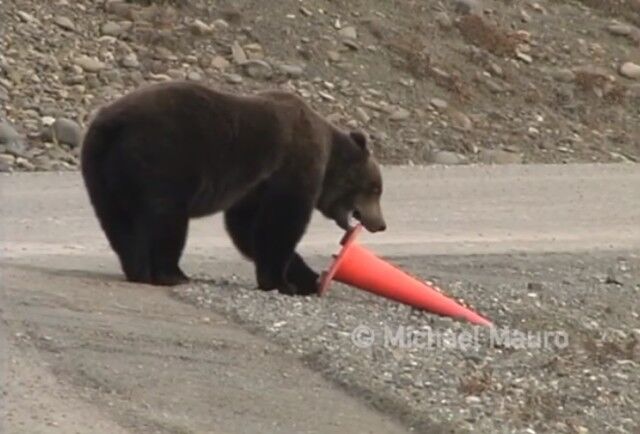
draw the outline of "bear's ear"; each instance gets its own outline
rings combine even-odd
[[[351,131],[350,134],[351,139],[364,151],[369,152],[369,150],[366,136],[361,132],[359,131]]]

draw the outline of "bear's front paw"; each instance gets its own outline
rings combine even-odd
[[[169,273],[157,273],[153,278],[153,284],[163,286],[174,286],[184,284],[189,282],[190,280],[185,274],[180,271]]]
[[[286,282],[278,286],[278,292],[284,295],[292,296],[299,295],[299,291],[297,287],[294,285]]]
[[[257,277],[258,288],[265,291],[269,291],[279,289],[284,283],[283,279],[279,279],[275,277],[273,273],[261,270],[258,269],[256,279]]]

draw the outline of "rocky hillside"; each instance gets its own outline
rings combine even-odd
[[[70,169],[77,166],[78,145],[89,115],[96,107],[144,83],[175,79],[200,80],[237,93],[276,87],[296,91],[338,124],[366,129],[382,161],[389,163],[507,163],[639,161],[640,153],[640,0],[279,0],[273,3],[262,0],[219,1],[215,0],[147,1],[87,0],[0,0],[0,171]]]

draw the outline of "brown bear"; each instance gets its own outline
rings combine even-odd
[[[189,219],[223,212],[226,229],[240,252],[255,263],[258,287],[265,290],[277,289],[285,294],[310,294],[316,292],[318,274],[309,267],[295,250],[308,225],[314,208],[346,230],[352,216],[371,232],[386,230],[380,204],[382,181],[380,170],[361,131],[346,132],[335,127],[297,96],[282,91],[271,91],[241,96],[217,91],[198,83],[177,81],[145,86],[100,109],[85,134],[81,151],[81,170],[91,203],[111,246],[118,256],[127,280],[158,285],[175,285],[189,280],[178,265],[186,240]]]

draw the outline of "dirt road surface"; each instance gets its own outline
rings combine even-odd
[[[2,192],[0,320],[0,432],[15,433],[216,433],[407,432],[397,415],[380,412],[359,398],[357,391],[339,387],[290,351],[222,313],[178,301],[168,290],[125,283],[89,206],[77,173],[4,174],[0,179]],[[389,230],[381,235],[364,235],[361,241],[383,255],[404,256],[571,252],[577,254],[594,251],[636,251],[640,249],[640,168],[636,165],[567,165],[563,166],[534,166],[386,168],[384,204]],[[234,274],[249,282],[253,269],[237,255],[224,234],[219,216],[194,222],[182,265],[187,273],[212,277]],[[338,228],[317,216],[304,240],[301,250],[320,265],[337,249]]]

